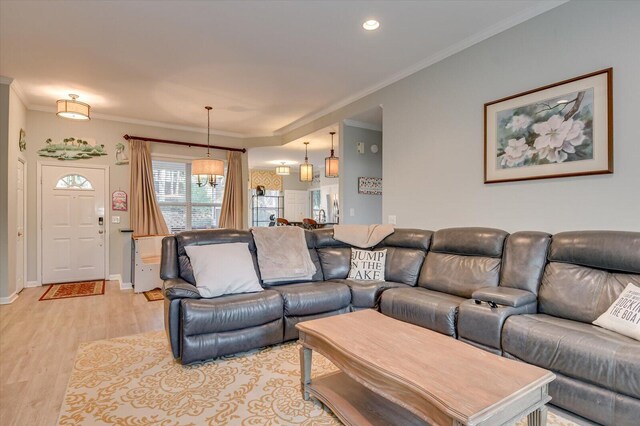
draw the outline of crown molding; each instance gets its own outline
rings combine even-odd
[[[14,80],[13,78],[8,77],[4,76],[0,76],[0,84],[7,85],[11,85]]]
[[[192,127],[154,121],[131,118],[111,115],[98,113],[92,113],[90,117],[103,120],[156,127],[184,131],[207,134],[207,128]],[[212,129],[209,134],[236,138],[244,139],[252,136],[243,134]],[[27,107],[30,110],[51,113],[56,113],[56,109],[53,107],[37,105],[31,105]]]
[[[344,122],[343,123],[348,126],[366,129],[381,132],[382,130],[382,126],[377,124],[374,124],[356,120],[350,119],[346,119],[342,121]]]
[[[447,48],[442,50],[410,67],[405,69],[378,83],[315,112],[309,114],[275,131],[274,136],[281,136],[348,105],[398,81],[464,50],[493,36],[570,1],[571,0],[550,0],[540,2],[530,8],[497,23]]]

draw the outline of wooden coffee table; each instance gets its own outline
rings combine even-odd
[[[300,334],[301,375],[302,389],[305,400],[311,395],[327,405],[341,421],[348,425],[499,425],[513,423],[528,414],[529,425],[546,425],[547,386],[556,377],[553,373],[537,367],[498,356],[430,330],[396,320],[372,310],[364,310],[356,312],[296,324]],[[322,354],[338,367],[340,371],[311,380],[311,366],[312,350]]]

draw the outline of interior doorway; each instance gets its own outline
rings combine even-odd
[[[24,159],[18,157],[17,164],[16,185],[17,189],[16,196],[16,221],[17,219],[16,242],[16,294],[20,292],[25,287],[26,275],[26,244],[25,242],[26,236],[26,165]]]
[[[42,284],[46,284],[103,279],[107,279],[108,261],[108,225],[107,210],[108,166],[70,166],[47,164],[40,164],[39,219],[40,226],[39,255]]]

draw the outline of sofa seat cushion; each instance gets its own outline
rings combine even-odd
[[[351,294],[348,286],[337,282],[327,281],[311,282],[276,286],[278,287],[271,287],[281,295],[284,303],[284,316],[297,316],[308,315],[338,310],[349,306],[351,301]]]
[[[265,324],[281,318],[283,313],[283,304],[282,299],[276,291],[269,290],[259,292],[229,295],[210,299],[185,299],[181,300],[182,329],[183,335],[190,336],[208,333],[216,333],[247,328]]]
[[[504,324],[502,337],[502,347],[507,354],[529,363],[554,371],[569,377],[590,383],[636,398],[640,398],[640,342],[593,325],[555,317],[543,314],[510,316]]]
[[[390,281],[373,281],[351,280],[334,280],[338,282],[345,284],[350,287],[351,295],[351,303],[354,308],[377,308],[379,304],[382,293],[386,290],[392,288],[408,288],[413,287],[406,284]]]
[[[439,332],[453,337],[457,337],[456,327],[459,305],[466,300],[465,298],[417,287],[409,288],[394,288],[383,291],[379,310],[385,315]]]

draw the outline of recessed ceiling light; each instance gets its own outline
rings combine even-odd
[[[375,30],[379,28],[380,24],[377,20],[372,19],[364,22],[363,25],[362,25],[365,30],[371,31]]]

